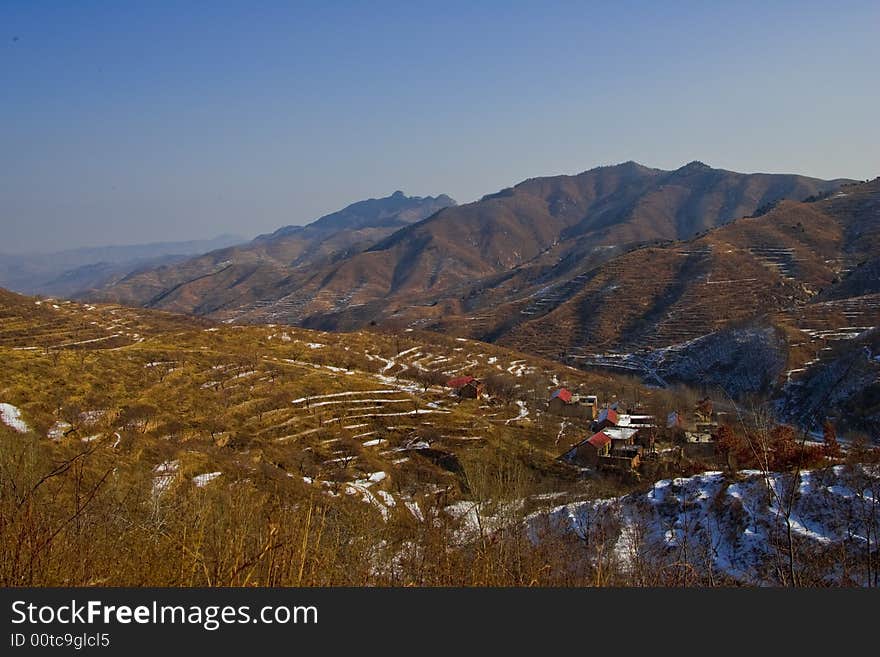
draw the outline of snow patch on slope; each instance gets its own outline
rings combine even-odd
[[[20,433],[27,433],[30,429],[26,422],[22,419],[20,409],[13,405],[6,403],[0,403],[0,419],[5,424],[14,430]]]

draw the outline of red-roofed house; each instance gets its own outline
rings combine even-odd
[[[601,432],[599,432],[576,444],[563,454],[561,458],[578,464],[587,467],[597,467],[599,463],[599,459],[610,454],[612,442],[611,437]]]
[[[447,387],[452,388],[457,395],[461,398],[479,399],[483,394],[483,383],[479,380],[472,376],[462,376],[451,379],[446,383]]]
[[[581,417],[592,419],[595,417],[595,397],[589,396],[585,398],[575,395],[566,388],[559,388],[552,393],[547,405],[547,412],[557,415],[571,417]]]
[[[620,436],[615,428],[607,431],[600,431],[572,446],[563,454],[559,458],[584,467],[604,469],[627,472],[637,470],[639,466],[642,447],[629,443],[629,438],[638,431],[626,429],[627,435],[625,439]]]
[[[572,393],[568,389],[564,388],[559,388],[552,393],[551,398],[552,400],[557,398],[566,403],[571,403],[572,399]]]
[[[610,449],[609,445],[612,443],[612,438],[607,434],[603,432],[598,432],[585,441],[596,449],[600,451],[606,448]]]
[[[617,410],[610,408],[604,408],[599,414],[594,424],[594,431],[600,431],[606,427],[617,426],[619,422],[619,416]]]

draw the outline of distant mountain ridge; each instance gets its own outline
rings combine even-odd
[[[48,253],[0,254],[0,285],[22,293],[50,295],[63,297],[83,295],[93,288],[107,285],[138,269],[154,267],[180,261],[197,254],[243,242],[246,238],[234,235],[222,235],[212,239],[94,247],[84,247]]]
[[[270,234],[258,236],[257,241],[271,240],[294,235],[327,236],[340,230],[356,230],[369,227],[401,227],[420,220],[445,207],[456,205],[455,201],[446,194],[441,194],[436,197],[409,197],[399,190],[387,197],[378,199],[369,199],[354,203],[339,211],[326,215],[304,226],[285,226]]]
[[[405,225],[377,210],[376,200],[362,202],[314,222],[310,227],[287,227],[254,241],[248,248],[222,252],[130,277],[105,291],[100,298],[241,322],[284,322],[324,328],[350,328],[391,321],[423,325],[504,302],[539,279],[549,284],[565,279],[639,244],[688,238],[782,201],[827,194],[845,181],[828,181],[788,174],[743,174],[717,169],[695,161],[671,172],[630,162],[595,168],[576,175],[533,178],[472,203],[456,206],[427,197],[431,212],[408,217]],[[406,203],[406,196],[399,193],[380,201],[385,204]]]
[[[455,200],[444,194],[434,197],[407,196],[400,190],[387,197],[356,202],[339,211],[324,216],[304,226],[286,226],[243,245],[211,252],[179,264],[153,269],[127,277],[108,289],[92,294],[90,298],[206,315],[225,309],[258,302],[283,290],[298,276],[322,266],[354,255],[402,227],[422,220],[445,208],[455,206]]]

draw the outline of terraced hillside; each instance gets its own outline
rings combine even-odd
[[[122,306],[81,304],[59,299],[25,297],[0,288],[0,347],[20,351],[40,351],[48,353],[63,350],[89,350],[119,348],[142,342],[150,336],[160,333],[171,335],[178,331],[191,330],[195,327],[211,325],[208,321],[161,312],[141,313]]]
[[[866,331],[840,330],[817,338],[811,344],[815,349],[814,356],[797,368],[787,372],[776,402],[780,417],[809,427],[818,432],[826,418],[833,418],[838,427],[875,442],[880,435],[880,328]]]
[[[277,326],[230,326],[138,309],[36,299],[1,292],[0,301],[0,351],[4,372],[0,397],[36,435],[66,444],[85,444],[151,467],[157,494],[170,485],[201,484],[218,477],[243,479],[350,494],[370,502],[384,515],[400,509],[412,516],[425,497],[441,493],[453,500],[467,490],[461,463],[486,448],[524,460],[535,477],[559,484],[572,476],[555,462],[560,441],[572,442],[588,428],[544,413],[548,394],[557,384],[595,392],[606,398],[632,391],[632,383],[609,375],[591,374],[487,344],[407,330],[396,333],[327,333]],[[443,383],[452,376],[467,374],[483,377],[496,397],[493,401],[458,400]],[[646,402],[664,395],[644,389],[641,399]]]
[[[601,401],[637,399],[655,415],[694,395],[675,396],[614,375],[587,372],[485,343],[419,331],[331,333],[279,326],[223,326],[145,310],[28,298],[3,292],[0,297],[3,332],[0,338],[0,488],[4,522],[0,524],[0,581],[4,585],[169,585],[174,586],[352,584],[409,585],[646,583],[632,573],[629,558],[594,563],[598,544],[591,538],[571,539],[539,519],[558,515],[560,504],[585,505],[629,490],[644,494],[649,485],[559,462],[557,455],[589,434],[584,420],[551,415],[544,409],[549,390],[558,386],[598,394]],[[491,397],[460,401],[441,382],[465,373],[481,376]],[[705,466],[661,455],[675,448],[665,448],[652,458],[644,476],[692,473]],[[857,542],[844,546],[853,571],[871,568],[872,550]],[[822,581],[807,545],[797,559],[804,583]],[[781,515],[771,508],[761,510],[760,527],[779,527]],[[664,566],[655,569],[654,583],[682,583]],[[757,545],[770,561],[783,547],[768,538]],[[750,574],[725,573],[723,583],[754,583]],[[603,521],[611,531],[621,520],[613,503]],[[720,582],[696,568],[691,583]],[[813,459],[824,462],[821,452],[807,448]]]
[[[860,266],[877,251],[877,227],[880,217],[880,181],[849,187],[828,199],[814,203],[786,202],[762,217],[738,220],[690,242],[633,250],[581,275],[581,287],[557,304],[555,299],[538,311],[534,300],[519,313],[528,315],[499,337],[499,342],[525,351],[607,366],[609,357],[662,349],[675,354],[678,348],[730,326],[746,323],[777,327],[784,332],[789,349],[787,375],[795,374],[832,340],[849,339],[880,324],[876,293],[852,286],[848,276],[860,274]],[[837,298],[838,288],[853,296]],[[500,310],[509,317],[516,306]]]

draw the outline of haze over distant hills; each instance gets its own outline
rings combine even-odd
[[[243,242],[245,238],[234,235],[222,235],[213,239],[112,246],[79,248],[50,253],[0,254],[0,286],[27,294],[41,294],[68,297],[81,296],[93,288],[106,285],[139,268],[147,268],[179,261],[193,255]]]
[[[289,291],[297,277],[304,276],[357,254],[404,226],[420,221],[442,209],[455,205],[455,201],[444,194],[434,197],[410,197],[398,191],[388,197],[357,202],[337,212],[324,216],[305,226],[286,226],[268,235],[261,235],[248,244],[214,251],[182,263],[136,273],[123,279],[108,289],[91,296],[98,299],[111,299],[132,305],[141,305],[204,315],[248,305]]]

